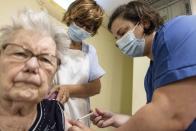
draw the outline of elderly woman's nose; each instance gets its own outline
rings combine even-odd
[[[37,73],[38,73],[39,66],[40,66],[37,58],[36,57],[32,57],[32,58],[28,60],[25,64],[26,69],[25,67],[26,71]]]

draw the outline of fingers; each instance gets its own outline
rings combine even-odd
[[[92,112],[94,113],[90,116],[90,120],[94,122],[95,118],[99,116],[96,112]]]
[[[61,89],[60,88],[57,96],[57,99],[55,100],[60,101],[63,99],[64,91],[62,88]]]
[[[69,90],[65,87],[67,86],[64,86],[60,87],[60,85],[57,85],[53,86],[49,93],[49,94],[47,98],[50,99],[55,99],[63,104],[68,101],[69,97]]]
[[[113,112],[105,111],[104,111],[100,109],[96,108],[95,111],[96,109],[97,114],[101,115],[105,118],[110,118],[115,114]]]
[[[113,118],[105,118],[101,116],[100,116],[98,117],[97,117],[92,121],[94,125],[95,125],[100,128],[104,128],[110,126],[112,126],[114,122]]]
[[[73,126],[73,125],[77,125],[74,123],[77,123],[73,120],[68,120],[69,124]]]
[[[93,123],[97,125],[97,124],[101,119],[102,121],[102,116],[99,116],[95,118],[93,122]]]
[[[79,127],[77,121],[74,121],[70,120],[68,121],[70,125],[73,125],[67,130],[70,131],[82,131],[80,127],[80,125]]]
[[[69,128],[68,131],[82,131],[79,127],[75,126],[73,126]]]
[[[90,112],[93,112],[93,116],[92,114],[91,117],[93,119],[96,117],[104,115],[104,113],[102,113],[99,109],[95,108],[95,112],[92,111],[94,110],[90,110]]]
[[[69,120],[69,122],[72,126],[76,126],[80,128],[84,128],[87,127],[80,122],[75,120]]]
[[[68,131],[91,131],[91,130],[80,122],[78,121],[69,121],[69,123],[73,126],[69,128]]]
[[[96,117],[102,116],[103,117],[107,117],[107,112],[101,111],[100,109],[96,108],[95,109],[95,113],[94,111],[92,116],[91,114],[91,120],[95,120]],[[97,118],[97,119],[98,119],[99,118]]]
[[[51,100],[56,99],[56,98],[58,94],[58,92],[55,92],[47,96],[47,99]]]
[[[58,93],[60,86],[58,85],[54,85],[49,92],[49,94],[51,94],[57,91]]]
[[[103,115],[104,115],[104,112],[97,108],[95,108],[95,110],[98,114]]]
[[[60,100],[61,103],[63,104],[67,102],[69,98],[69,93],[68,92],[64,92],[64,94],[63,94],[61,99]]]
[[[102,119],[98,121],[96,125],[98,126],[96,127],[103,128],[104,128],[112,125],[113,123],[113,119],[111,118],[107,120],[104,120]]]
[[[96,127],[103,128],[103,126],[104,120],[99,120],[101,121],[98,121],[96,125],[98,126]]]
[[[52,100],[52,99],[56,99],[56,98],[58,94],[59,88],[60,88],[59,85],[54,85],[56,86],[53,86],[49,92],[47,97],[45,98]]]
[[[114,123],[114,119],[112,118],[111,118],[107,120],[102,122],[102,126],[101,124],[102,128],[104,128],[110,126]]]
[[[99,128],[103,128],[113,125],[114,121],[113,115],[114,116],[112,112],[107,112],[100,109],[96,108],[94,113],[93,114],[90,118],[94,125],[98,126]]]
[[[93,113],[90,117],[90,119],[93,123],[94,124],[96,125],[99,118],[100,120],[102,118],[100,114],[98,112],[96,107],[95,111],[94,113],[92,110],[91,110]]]
[[[69,97],[69,92],[67,88],[65,87],[61,87],[58,93],[57,99],[55,99],[63,104],[68,101]]]

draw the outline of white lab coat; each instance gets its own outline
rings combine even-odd
[[[81,84],[88,83],[89,77],[89,58],[87,54],[79,50],[72,50],[70,49],[63,57],[62,63],[55,77],[55,83],[61,85]],[[64,104],[65,112],[65,118],[75,120],[89,113],[90,109],[90,102],[89,98],[76,98],[70,97],[67,103]],[[90,126],[90,119],[88,118],[80,120],[82,121],[85,125]]]

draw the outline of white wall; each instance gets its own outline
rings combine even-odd
[[[189,10],[187,9],[186,9],[189,2],[188,0],[176,0],[178,1],[174,1],[167,3],[163,4],[165,5],[158,4],[161,6],[157,8],[160,14],[164,19],[165,21],[169,21],[168,20],[180,15],[183,15],[190,14]]]
[[[0,20],[0,25],[3,25],[11,22],[10,21],[11,15],[12,17],[14,13],[15,14],[17,10],[20,10],[26,8],[37,9],[35,10],[39,9],[39,7],[36,1],[37,0],[5,0],[7,1],[3,0],[0,0],[0,18],[1,22]]]
[[[194,0],[190,0],[191,8],[193,16],[194,15],[196,15],[196,1]]]
[[[144,78],[148,68],[149,64],[149,59],[145,57],[146,58],[143,57],[139,58],[134,58],[133,65],[133,88],[132,93],[133,91],[132,104],[132,114],[133,114],[144,105],[145,105],[146,101],[146,95],[144,87]]]
[[[101,27],[97,35],[93,38],[87,41],[92,44],[96,47],[98,56],[100,61],[100,63],[106,71],[107,72],[105,76],[101,79],[102,81],[102,87],[101,94],[95,96],[91,98],[92,107],[98,107],[116,112],[131,114],[131,99],[132,93],[131,84],[132,65],[132,61],[128,58],[121,54],[119,50],[115,46],[115,41],[111,34],[105,29],[106,28]],[[101,131],[107,131],[111,129],[109,129],[98,129]],[[97,127],[96,130],[98,130]]]

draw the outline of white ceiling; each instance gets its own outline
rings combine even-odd
[[[125,4],[133,0],[96,0],[99,5],[102,6],[105,11],[107,16],[110,16],[115,9],[119,6],[123,4]]]
[[[104,9],[105,13],[103,24],[104,25],[102,26],[107,28],[108,20],[109,22],[109,17],[115,9],[119,6],[123,4],[125,4],[133,0],[94,0]]]
[[[109,17],[115,9],[119,6],[123,4],[125,4],[133,0],[94,0],[104,9],[105,13],[103,24],[104,27],[107,27],[107,25]],[[62,11],[57,8],[53,5],[52,4],[50,1],[51,0],[37,0],[40,5],[47,9],[50,14],[59,20],[62,20],[63,14],[64,16],[64,11]],[[62,0],[53,0],[55,2],[59,5],[66,10],[70,3],[74,1],[75,0],[63,0],[65,2],[62,2]]]
[[[108,21],[109,18],[114,10],[118,7],[123,4],[127,4],[129,2],[134,0],[94,0],[102,7],[103,7],[104,10],[106,15],[105,15],[103,23],[104,28],[105,27],[107,27]],[[146,3],[151,5],[152,6],[156,8],[171,2],[177,1],[181,1],[179,0],[139,0],[137,1],[142,1]]]
[[[134,1],[132,0],[94,0],[97,1],[98,4],[102,6],[105,11],[107,16],[110,16],[115,9],[119,6],[123,4],[125,4],[131,1]],[[142,1],[155,7],[157,6],[161,6],[163,4],[168,3],[172,1],[179,1],[177,0],[139,0],[137,1]]]
[[[125,4],[131,1],[134,1],[132,0],[94,0],[104,9],[105,13],[103,24],[104,27],[107,27],[109,16],[111,16],[112,12],[119,6],[123,4]],[[37,0],[38,3],[43,7],[47,9],[50,14],[59,20],[62,20],[62,18],[64,14],[64,10],[62,10],[58,8],[52,4],[51,0]],[[158,1],[162,1],[163,0],[141,0],[139,1],[144,1],[150,4],[155,3]],[[67,4],[74,0],[66,0],[68,3],[65,3],[68,5],[70,4]],[[63,1],[61,0],[52,0],[56,2],[57,1]],[[163,1],[168,1],[169,0],[165,0]]]

